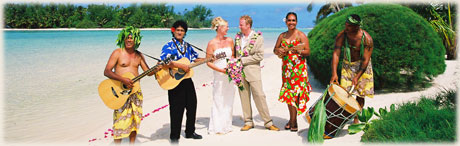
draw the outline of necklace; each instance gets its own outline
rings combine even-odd
[[[175,40],[173,39],[175,38],[172,39],[175,45],[177,50],[183,55],[185,55],[186,51],[186,46],[184,41],[183,46],[184,51],[181,51],[178,46]]]
[[[262,34],[259,30],[259,32],[253,34],[253,35],[249,41],[249,44],[248,49],[246,49],[242,48],[240,44],[240,40],[243,34],[241,33],[243,32],[238,32],[236,36],[235,37],[235,48],[237,52],[240,56],[244,57],[249,55],[249,51],[252,50],[259,35],[263,35]],[[250,37],[249,35],[248,37]]]

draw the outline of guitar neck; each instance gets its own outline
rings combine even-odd
[[[211,61],[211,58],[207,58],[201,61],[199,61],[189,65],[189,68],[192,68],[207,62]]]
[[[153,72],[160,64],[156,65],[155,66],[151,68],[139,75],[132,79],[133,82],[135,82],[139,80],[149,74]]]

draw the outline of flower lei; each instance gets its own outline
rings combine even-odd
[[[298,45],[300,42],[300,40],[299,42],[296,38],[295,40],[292,40],[289,44],[284,40],[282,41],[281,46],[287,48],[291,48]]]
[[[241,91],[244,90],[242,79],[246,76],[245,75],[243,71],[243,65],[240,58],[236,59],[237,58],[230,58],[232,59],[227,59],[227,65],[226,74],[228,75],[229,81],[232,81],[232,79],[234,83]]]
[[[298,45],[299,43],[300,45],[300,41],[297,39],[293,40],[292,41],[288,43],[288,42],[285,41],[287,40],[283,40],[281,43],[281,46],[288,49]],[[278,56],[279,58],[283,58],[283,56]],[[286,57],[285,55],[284,57]]]
[[[249,47],[250,48],[246,49],[241,48],[240,41],[241,38],[243,34],[241,33],[243,32],[238,32],[235,37],[235,48],[237,52],[241,57],[245,57],[249,55],[249,53],[248,53],[254,46],[258,36],[263,34],[259,31],[256,34],[255,32],[253,36],[252,36],[250,41],[249,42]]]

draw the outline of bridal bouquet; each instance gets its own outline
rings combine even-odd
[[[232,59],[227,59],[227,63],[226,74],[228,75],[229,79],[229,81],[232,81],[233,79],[234,84],[240,89],[238,90],[242,90],[244,89],[243,85],[242,80],[245,76],[243,70],[243,65],[241,61],[241,59],[231,58]]]

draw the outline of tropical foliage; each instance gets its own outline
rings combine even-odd
[[[323,135],[325,131],[325,126],[327,118],[325,106],[324,101],[327,93],[330,86],[328,86],[321,96],[321,101],[316,104],[314,110],[308,133],[308,141],[312,143],[322,143],[324,142]]]
[[[442,39],[446,50],[447,60],[455,60],[457,57],[457,53],[456,24],[456,6],[449,3],[441,2],[432,2],[428,3],[403,3],[401,4],[410,8],[429,22],[439,35]],[[326,2],[320,9],[317,14],[315,22],[317,24],[322,20],[332,14],[344,9],[348,7],[352,7],[352,3],[346,2]],[[307,11],[311,12],[313,7],[313,1],[307,7]],[[363,3],[357,2],[358,5]]]
[[[348,2],[343,2],[336,1],[332,2],[327,2],[326,4],[322,5],[318,12],[317,13],[316,19],[314,22],[317,24],[322,20],[331,14],[335,13],[343,9],[348,7],[352,7],[352,3]],[[313,0],[307,7],[308,12],[311,12],[313,7]]]
[[[388,112],[386,107],[384,108],[380,108],[378,112],[374,111],[374,108],[372,107],[368,107],[367,109],[363,109],[357,113],[358,118],[361,123],[353,124],[348,127],[348,130],[349,134],[355,134],[359,132],[364,130],[365,131],[370,128],[371,123],[369,120],[371,119],[373,115],[375,115],[380,118],[384,117]],[[395,111],[395,105],[393,104],[390,106],[391,112]]]
[[[447,59],[452,60],[456,59],[457,55],[457,51],[456,46],[457,46],[456,33],[456,5],[452,5],[449,3],[437,3],[436,2],[432,3],[402,4],[410,8],[417,13],[427,20],[432,26],[443,40],[444,45],[446,50]]]
[[[184,20],[187,20],[189,27],[193,27],[197,28],[204,27],[209,27],[211,23],[212,20],[210,19],[213,15],[211,10],[206,8],[206,7],[201,5],[197,5],[192,11],[185,10],[184,13]],[[205,24],[207,25],[204,25]]]
[[[430,24],[419,15],[408,8],[395,4],[366,4],[358,6],[346,8],[322,20],[307,36],[310,40],[311,54],[308,59],[310,67],[316,78],[325,85],[328,84],[331,76],[331,67],[332,54],[336,37],[339,32],[343,30],[346,17],[351,14],[359,14],[363,20],[363,24],[362,28],[368,32],[373,39],[374,47],[372,57],[372,62],[374,74],[374,79],[375,89],[388,89],[392,90],[415,89],[428,86],[431,79],[445,71],[444,55],[445,51],[440,38]],[[341,61],[338,67],[338,74],[341,68]]]
[[[366,142],[438,142],[445,142],[454,143],[457,137],[456,132],[456,109],[455,102],[456,94],[456,90],[447,90],[435,96],[437,98],[427,98],[423,97],[419,102],[410,102],[400,105],[396,110],[388,112],[376,120],[372,120],[367,129],[365,129],[361,141]]]
[[[141,4],[132,4],[126,7],[108,5],[106,4],[90,4],[85,6],[70,4],[56,4],[52,3],[48,4],[35,3],[23,4],[18,4],[8,3],[4,5],[5,14],[4,21],[6,28],[121,28],[127,26],[132,26],[140,28],[159,28],[170,27],[175,20],[183,19],[190,23],[189,27],[210,27],[210,22],[213,15],[211,10],[201,5],[197,5],[190,11],[186,11],[182,14],[178,14],[174,12],[174,6],[169,6],[164,3],[154,4],[145,3]]]

